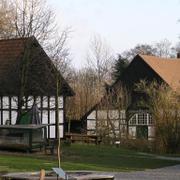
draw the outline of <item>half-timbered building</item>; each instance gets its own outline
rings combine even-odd
[[[67,96],[71,96],[75,93],[73,91],[56,68],[46,53],[38,42],[35,37],[30,37],[28,38],[24,38],[10,39],[0,40],[0,125],[10,124],[12,125],[16,124],[17,121],[18,103],[20,103],[20,97],[23,93],[22,110],[25,112],[29,111],[32,107],[33,104],[36,104],[39,110],[39,113],[42,124],[48,124],[47,133],[48,138],[57,138],[57,128],[60,127],[60,137],[63,138],[64,134],[65,110],[65,101]],[[59,86],[58,93],[58,103],[57,102],[55,97],[57,93],[56,88],[56,81],[58,75]],[[57,103],[59,110],[59,114],[56,112]],[[57,116],[59,115],[59,120],[59,124],[57,124]]]
[[[125,71],[124,71],[119,80],[114,83],[110,88],[111,91],[118,92],[124,86],[128,90],[130,97],[130,102],[126,108],[119,107],[117,103],[113,104],[113,100],[111,106],[106,105],[110,102],[106,100],[108,96],[107,93],[101,101],[107,106],[100,106],[99,104],[93,107],[86,115],[83,120],[86,124],[85,127],[88,134],[97,134],[98,130],[99,123],[103,124],[105,122],[104,127],[113,126],[114,130],[115,130],[117,135],[122,136],[128,131],[130,137],[134,139],[139,138],[145,138],[151,140],[154,138],[155,132],[154,120],[151,115],[147,107],[143,104],[141,102],[142,99],[146,101],[147,95],[140,91],[134,91],[135,84],[139,83],[142,80],[149,82],[155,81],[160,84],[162,83],[167,85],[175,91],[177,91],[180,87],[180,58],[161,58],[153,56],[141,55],[137,55],[132,61]],[[116,98],[112,92],[111,99]]]

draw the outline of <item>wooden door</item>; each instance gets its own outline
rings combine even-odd
[[[148,139],[148,126],[137,126],[136,129],[137,127],[136,132],[136,137],[139,139]]]

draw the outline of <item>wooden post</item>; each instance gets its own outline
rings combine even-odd
[[[40,174],[40,180],[44,180],[45,178],[45,170],[43,169],[41,169]]]
[[[57,132],[58,144],[57,150],[58,162],[58,167],[60,168],[61,162],[60,147],[61,149],[60,143],[61,143],[60,139],[60,135],[59,122],[59,85],[60,87],[59,79],[59,75],[57,70],[56,73],[56,128]]]

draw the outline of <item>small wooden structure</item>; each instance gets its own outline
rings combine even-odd
[[[68,141],[73,143],[74,142],[78,142],[89,143],[93,143],[98,144],[102,141],[101,140],[98,136],[94,135],[80,134],[70,133],[66,133],[65,136],[66,140],[68,140]]]
[[[9,148],[13,149],[22,150],[31,151],[36,148],[40,148],[45,147],[47,141],[47,137],[46,130],[47,125],[1,125],[0,128],[0,148]]]

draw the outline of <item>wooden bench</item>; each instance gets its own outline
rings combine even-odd
[[[66,139],[67,140],[71,142],[71,143],[76,142],[91,143],[99,144],[101,142],[99,138],[97,137],[99,136],[93,135],[80,134],[76,134],[70,133],[71,134],[67,134],[65,135]]]

